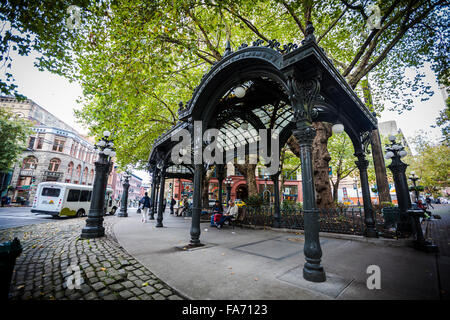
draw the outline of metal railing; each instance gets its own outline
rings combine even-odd
[[[349,207],[347,208],[325,209],[318,209],[319,215],[320,232],[337,233],[342,234],[361,235],[365,235],[364,210],[360,207]],[[239,209],[238,223],[243,226],[257,227],[273,227],[275,222],[274,209],[274,205],[270,206],[260,206],[258,207],[246,206]],[[281,217],[279,228],[283,228],[297,230],[304,230],[304,213],[302,209],[295,207],[289,208],[280,208]],[[375,227],[380,236],[387,238],[398,238],[407,237],[408,235],[399,232],[392,227],[392,221],[385,221],[384,217],[381,211],[374,211],[375,221]],[[201,221],[209,221],[211,216],[211,208],[202,208]]]

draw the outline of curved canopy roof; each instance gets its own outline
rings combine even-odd
[[[321,71],[320,92],[314,102],[316,116],[314,121],[338,122],[343,123],[346,131],[352,140],[356,148],[361,148],[363,134],[378,127],[376,119],[339,73],[315,41],[309,41],[299,47],[291,44],[281,49],[277,41],[272,41],[266,46],[261,46],[262,41],[255,41],[252,46],[242,45],[235,53],[228,49],[221,61],[217,63],[204,75],[200,84],[194,91],[192,98],[185,106],[181,106],[178,113],[180,122],[162,135],[155,142],[149,160],[151,166],[164,159],[167,165],[171,165],[169,154],[176,142],[171,141],[171,135],[181,129],[192,130],[193,120],[203,120],[203,129],[216,128],[220,132],[216,142],[224,151],[251,144],[259,140],[258,129],[272,129],[277,131],[281,138],[280,147],[286,142],[295,126],[294,115],[290,102],[287,83],[287,77],[294,72],[301,77],[308,75],[312,69]],[[236,93],[237,87],[245,88],[244,95]],[[247,148],[247,154],[253,152]]]

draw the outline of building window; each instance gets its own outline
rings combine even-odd
[[[28,176],[20,176],[17,184],[18,187],[31,185],[31,183],[32,177]]]
[[[36,149],[41,149],[43,148],[44,138],[44,136],[43,138],[40,134],[38,137]]]
[[[53,158],[52,160],[51,158],[49,165],[48,170],[54,172],[58,171],[59,167],[59,166],[61,162],[59,159],[55,158]]]
[[[287,181],[292,181],[297,179],[297,175],[296,171],[290,172],[288,171],[290,170],[283,170],[283,175]]]
[[[94,178],[94,171],[95,170],[91,169],[90,174],[90,179],[89,180],[92,185]]]
[[[81,174],[81,165],[78,165],[76,169],[76,177],[79,178]]]
[[[62,152],[63,150],[65,141],[56,139],[55,138],[52,150],[55,151]]]
[[[67,173],[68,175],[72,175],[74,164],[75,163],[71,162],[68,164],[68,168]]]
[[[83,179],[80,180],[82,180],[82,184],[86,184],[86,181],[88,181],[88,169],[86,166],[85,169],[83,171]],[[84,183],[83,181],[84,179]]]
[[[28,149],[34,149],[34,146],[36,138],[34,137],[30,137],[28,145]]]
[[[31,156],[26,158],[25,158],[23,162],[22,169],[35,169],[37,164],[37,159],[35,157]]]

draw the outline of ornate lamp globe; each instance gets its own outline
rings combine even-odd
[[[239,86],[234,89],[234,94],[235,94],[237,98],[243,98],[245,96],[246,92],[245,88],[241,86]]]
[[[339,134],[343,132],[344,130],[344,125],[340,123],[337,123],[332,126],[332,132],[336,134]]]

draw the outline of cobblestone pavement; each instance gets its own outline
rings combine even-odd
[[[79,218],[8,229],[0,231],[0,243],[18,237],[23,247],[23,253],[17,258],[10,290],[13,300],[41,299],[50,300],[184,300],[185,298],[160,280],[125,251],[117,242],[112,231],[112,226],[118,217],[108,215],[104,221],[106,237],[87,240],[79,238],[82,229],[85,225],[85,218]],[[77,265],[81,276],[81,285],[77,288],[69,289],[76,284]]]

